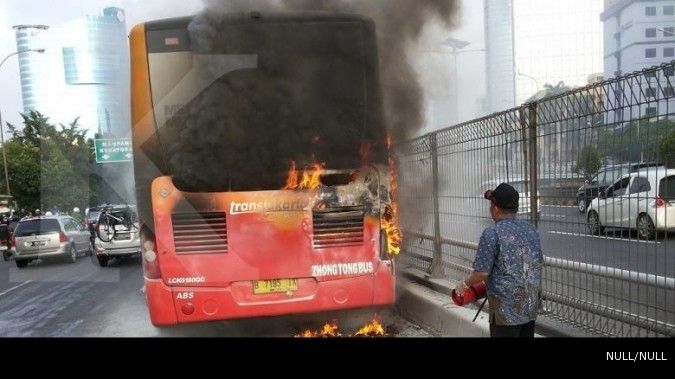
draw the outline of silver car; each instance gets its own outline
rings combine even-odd
[[[32,218],[19,222],[14,231],[12,238],[12,255],[18,268],[25,268],[31,260],[50,258],[61,258],[70,263],[75,263],[80,253],[91,254],[92,250],[89,237],[90,233],[76,220],[67,216],[49,216]]]
[[[135,207],[131,206],[119,206],[110,208],[111,215],[120,218],[132,217],[133,223],[128,227],[122,224],[114,225],[115,231],[114,237],[109,242],[105,242],[97,236],[95,240],[95,251],[98,262],[101,267],[106,267],[111,258],[118,258],[136,255],[141,253],[140,230]],[[106,216],[99,214],[96,222],[100,222],[100,218]]]

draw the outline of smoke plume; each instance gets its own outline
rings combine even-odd
[[[460,0],[204,0],[207,12],[256,11],[281,11],[285,10],[341,12],[359,14],[373,19],[376,23],[380,60],[381,78],[384,94],[384,106],[388,127],[394,141],[411,137],[419,129],[423,122],[424,94],[412,65],[414,58],[410,52],[426,25],[437,20],[449,28],[456,26]]]
[[[386,147],[387,134],[397,141],[411,136],[423,123],[424,94],[415,74],[408,51],[420,35],[428,22],[439,20],[449,26],[453,25],[458,0],[267,0],[206,0],[206,10],[194,18],[188,27],[193,52],[197,57],[221,54],[257,56],[256,69],[234,71],[219,77],[161,127],[160,136],[166,161],[178,186],[184,190],[212,191],[278,189],[285,179],[284,174],[292,160],[302,167],[315,162],[325,163],[328,169],[348,169],[361,167],[364,148],[371,163],[386,163]],[[289,17],[310,18],[315,22],[288,23]],[[218,71],[207,63],[200,71],[206,73]]]

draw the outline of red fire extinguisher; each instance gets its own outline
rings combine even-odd
[[[459,296],[453,288],[451,296],[455,304],[459,306],[463,306],[474,302],[480,299],[486,298],[485,299],[480,306],[473,320],[474,323],[482,310],[487,300],[487,289],[485,283],[481,283],[468,287],[470,288],[463,293],[465,295]]]
[[[462,296],[458,295],[454,289],[452,291],[451,296],[454,303],[459,306],[463,306],[484,298],[487,296],[487,291],[485,283],[480,283],[471,286],[466,290]]]

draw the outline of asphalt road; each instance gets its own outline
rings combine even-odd
[[[539,229],[544,252],[547,256],[621,269],[671,277],[675,277],[675,235],[671,234],[666,235],[660,234],[655,241],[646,241],[638,239],[635,231],[608,230],[601,236],[595,236],[588,233],[584,214],[580,213],[576,207],[566,206],[542,206]],[[477,243],[484,228],[493,223],[487,217],[483,219],[476,218],[470,219],[450,213],[441,213],[441,230],[444,237]]]
[[[0,337],[193,337],[290,337],[307,328],[318,329],[326,322],[336,320],[344,334],[352,333],[374,317],[375,310],[336,312],[321,314],[245,320],[186,325],[168,329],[157,329],[150,324],[143,295],[141,291],[143,283],[140,259],[114,260],[109,268],[100,268],[87,257],[82,257],[74,264],[40,261],[31,263],[26,269],[18,270],[13,262],[0,262]],[[377,310],[380,320],[391,337],[429,337],[426,332],[396,315],[392,309]]]

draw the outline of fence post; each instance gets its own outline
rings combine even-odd
[[[439,171],[438,162],[437,139],[437,135],[434,133],[429,136],[430,140],[432,167],[432,191],[434,220],[434,237],[433,258],[430,270],[431,278],[442,278],[445,274],[443,266],[442,253],[442,237],[440,227],[440,214],[439,191]]]
[[[535,102],[528,105],[529,153],[528,158],[530,189],[530,216],[533,224],[538,230],[539,222],[539,206],[538,183],[538,155],[537,132],[537,103]]]

